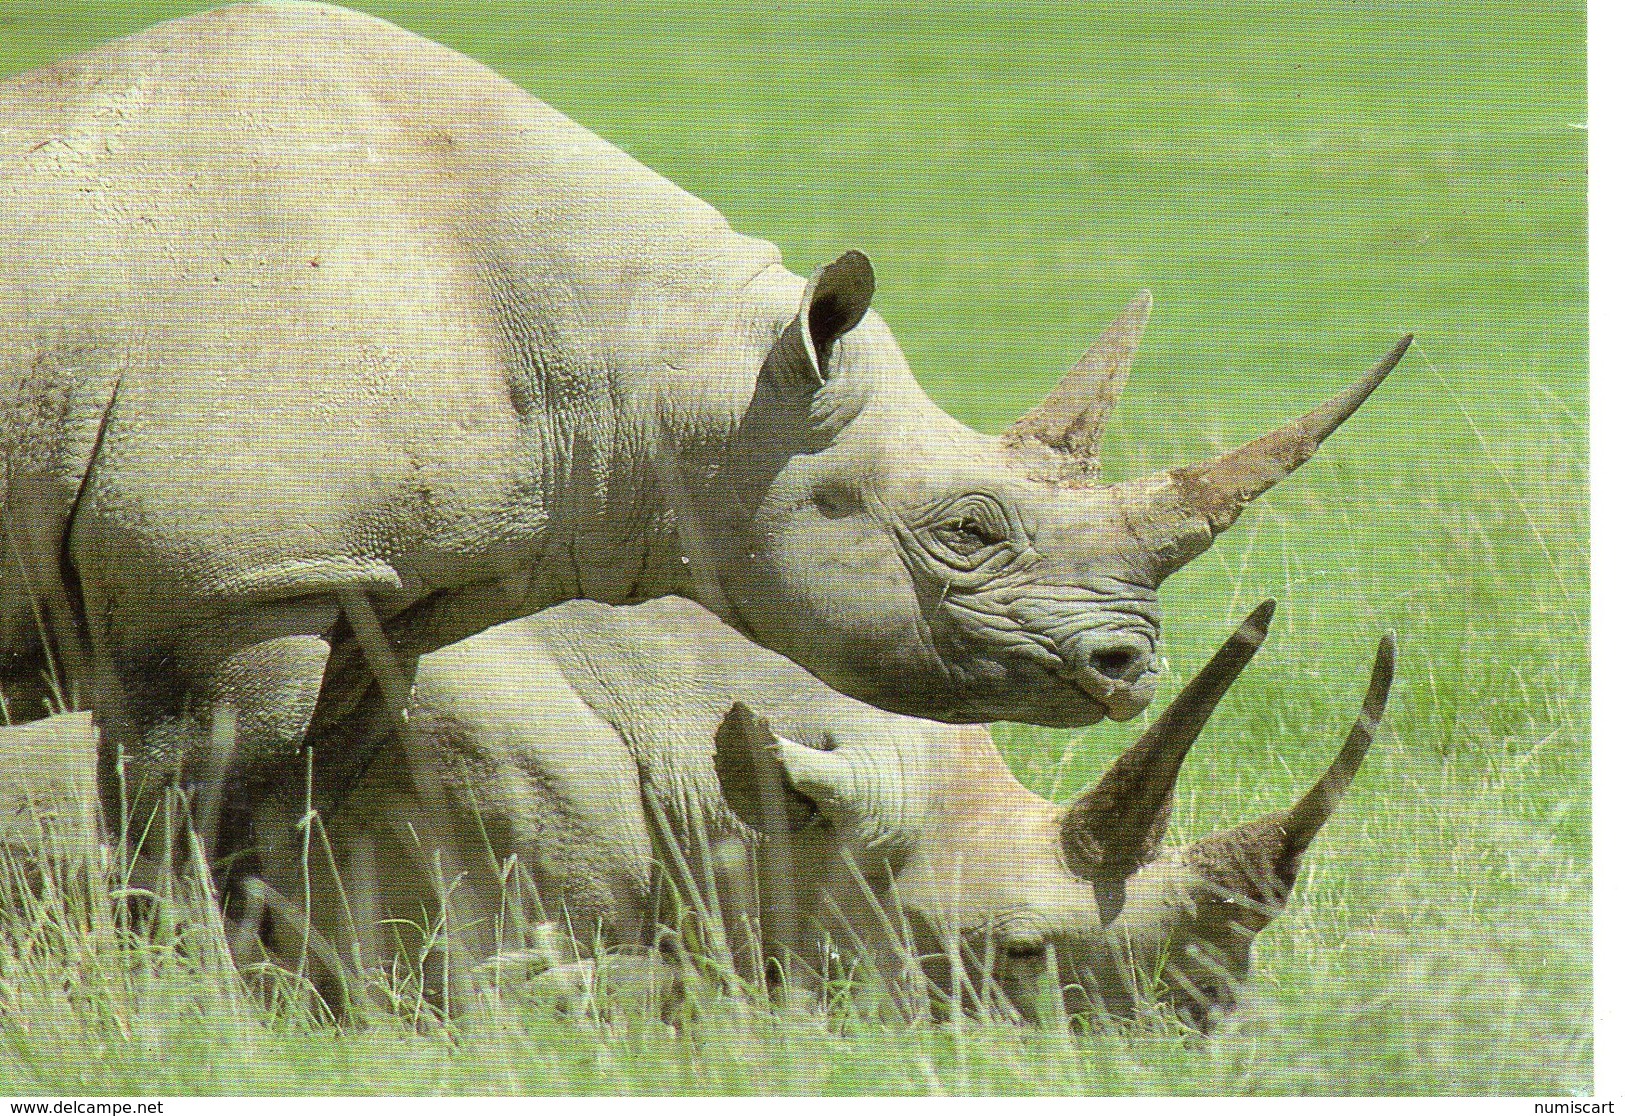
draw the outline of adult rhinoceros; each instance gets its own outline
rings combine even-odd
[[[1219,459],[1116,485],[1099,482],[1095,446],[1149,307],[1142,299],[1045,401],[1000,438],[972,433],[929,403],[871,303],[871,265],[850,252],[804,281],[785,270],[773,246],[733,233],[718,213],[479,64],[384,22],[315,3],[237,5],[173,22],[0,84],[0,458],[5,465],[0,625],[14,710],[44,711],[43,672],[93,706],[104,735],[101,781],[107,798],[222,768],[240,785],[295,757],[315,713],[339,718],[372,683],[355,638],[375,611],[409,675],[413,656],[572,597],[619,603],[682,592],[841,690],[887,708],[955,722],[1004,718],[1065,727],[1136,714],[1151,697],[1159,624],[1155,588],[1353,412],[1402,354],[1403,343],[1357,384],[1302,419]],[[205,756],[212,710],[235,708],[235,755]]]
[[[719,955],[809,990],[828,974],[832,956],[865,957],[886,977],[926,976],[943,991],[955,988],[960,950],[970,984],[964,995],[1038,1015],[1047,985],[1068,1012],[1132,1013],[1144,998],[1161,998],[1198,1026],[1235,1003],[1256,936],[1283,908],[1307,848],[1348,787],[1380,722],[1393,669],[1393,639],[1384,639],[1360,718],[1331,770],[1291,809],[1169,852],[1161,849],[1180,766],[1210,713],[1264,640],[1274,603],[1259,606],[1135,745],[1075,802],[1056,806],[1017,783],[983,726],[952,726],[885,713],[833,692],[790,662],[745,640],[692,603],[673,597],[623,609],[578,601],[494,628],[423,658],[408,729],[384,741],[377,761],[326,825],[330,850],[315,846],[308,865],[272,882],[284,958],[314,947],[329,975],[355,977],[354,957],[374,975],[427,959],[429,990],[458,999],[507,961],[537,960],[536,926],[566,927],[573,940],[553,941],[545,984],[564,992],[599,967],[658,979],[660,967],[643,964],[686,902]],[[292,907],[299,894],[312,896],[313,935]]]

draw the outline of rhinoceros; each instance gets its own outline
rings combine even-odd
[[[44,718],[24,724],[0,726],[0,912],[21,907],[72,886],[90,883],[85,871],[105,864],[95,784],[96,731],[89,712],[77,712]],[[89,911],[88,898],[97,891],[91,888],[81,893],[86,902],[78,903],[77,914]]]
[[[222,777],[240,802],[298,777],[301,743],[375,699],[403,709],[416,656],[501,622],[577,597],[619,604],[680,592],[842,691],[891,710],[958,723],[1002,719],[1074,727],[1143,710],[1157,678],[1158,584],[1209,546],[1250,501],[1304,462],[1395,366],[1406,341],[1323,407],[1211,461],[1113,485],[1101,481],[1097,447],[1150,306],[1141,297],[1045,400],[999,437],[970,432],[927,400],[872,301],[875,274],[863,254],[848,251],[803,282],[770,244],[734,233],[716,211],[473,60],[369,16],[313,3],[267,1],[189,16],[0,83],[0,459],[4,468],[0,621],[4,689],[18,712],[45,713],[54,690],[93,707],[104,738],[99,779],[110,811],[136,817],[164,781]],[[316,755],[316,781],[341,787],[367,757],[340,743]],[[212,753],[209,726],[224,706],[236,717],[233,754]]]
[[[1156,998],[1202,1028],[1235,1003],[1255,936],[1282,910],[1307,847],[1349,786],[1380,722],[1393,669],[1393,636],[1383,639],[1361,715],[1329,771],[1290,809],[1168,852],[1161,848],[1179,768],[1207,717],[1264,639],[1274,602],[1258,607],[1141,738],[1085,793],[1063,807],[1022,787],[982,726],[952,726],[883,712],[834,692],[791,662],[748,641],[690,602],[674,597],[622,609],[578,601],[491,630],[422,658],[408,729],[396,736],[386,724],[376,762],[327,824],[305,870],[269,885],[283,906],[277,950],[285,960],[316,942],[335,998],[356,997],[355,977],[426,961],[428,986],[460,1004],[506,961],[556,964],[537,979],[554,994],[622,965],[644,980],[658,973],[662,926],[680,926],[685,902],[712,948],[747,976],[814,993],[837,956],[866,958],[889,983],[909,976],[950,993],[967,980],[984,1006],[1033,1018],[1044,1009],[1045,988],[1066,990],[1056,1009],[1129,1015]],[[314,899],[308,924],[291,908],[307,892]]]

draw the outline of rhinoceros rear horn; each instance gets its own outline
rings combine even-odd
[[[1232,525],[1246,505],[1309,460],[1325,439],[1359,408],[1403,357],[1412,339],[1408,334],[1356,382],[1304,416],[1242,446],[1200,464],[1177,468],[1116,486],[1128,523],[1136,537],[1146,541],[1152,552],[1152,576],[1158,582],[1203,552],[1216,535]]]
[[[1176,781],[1184,759],[1216,706],[1265,640],[1276,602],[1267,598],[1240,625],[1141,738],[1111,765],[1095,786],[1075,800],[1061,819],[1062,854],[1072,871],[1095,885],[1102,924],[1109,923],[1122,907],[1124,880],[1155,857],[1167,828]]]
[[[1099,475],[1099,444],[1107,418],[1123,390],[1151,310],[1151,292],[1142,291],[1092,345],[1043,402],[1012,424],[1003,437],[1012,447],[1033,442],[1065,456],[1085,476]]]

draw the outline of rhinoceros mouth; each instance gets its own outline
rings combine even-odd
[[[1089,667],[1061,667],[1052,669],[1051,674],[1057,681],[1083,697],[1087,702],[1100,710],[1100,714],[1087,723],[1095,723],[1103,717],[1119,722],[1130,720],[1145,710],[1150,704],[1155,692],[1156,676],[1154,671],[1145,673],[1131,683],[1111,678]]]
[[[959,679],[952,689],[935,700],[923,700],[919,691],[875,703],[894,711],[952,723],[981,723],[997,720],[1013,720],[1049,728],[1066,729],[1094,725],[1111,715],[1112,709],[1053,667],[1040,672],[1029,669],[1018,668],[997,672],[997,678]]]
[[[1085,689],[1063,675],[1051,672],[1053,685],[1029,692],[1029,696],[1013,714],[1008,701],[1010,691],[1007,687],[983,700],[974,700],[951,719],[966,722],[1018,719],[1023,722],[1050,728],[1064,729],[1085,727],[1096,724],[1112,715],[1112,710]]]

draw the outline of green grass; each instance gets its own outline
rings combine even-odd
[[[1183,678],[1261,596],[1281,598],[1273,636],[1188,762],[1172,836],[1182,841],[1287,802],[1322,766],[1354,709],[1378,635],[1400,634],[1399,677],[1386,728],[1352,794],[1316,846],[1289,914],[1259,941],[1251,1008],[1206,1045],[1163,1034],[1063,1037],[988,1026],[961,1032],[711,1010],[678,1034],[647,1018],[593,1030],[522,1010],[421,1034],[387,1022],[353,1034],[266,1012],[192,951],[168,949],[142,967],[121,953],[19,955],[15,933],[0,952],[0,1093],[437,1092],[1588,1093],[1592,1087],[1584,83],[1582,6],[1223,3],[700,6],[573,2],[520,6],[397,2],[358,4],[482,59],[781,247],[799,272],[858,246],[876,261],[881,309],[931,394],[965,421],[991,432],[1027,408],[1140,286],[1159,300],[1134,380],[1105,440],[1109,478],[1160,468],[1244,439],[1323,398],[1409,330],[1418,340],[1400,370],[1313,464],[1252,509],[1211,553],[1165,586],[1169,664]],[[0,7],[0,73],[205,5],[54,2]],[[1013,727],[998,730],[1017,773],[1044,793],[1075,793],[1138,729],[1106,725],[1080,735]]]

